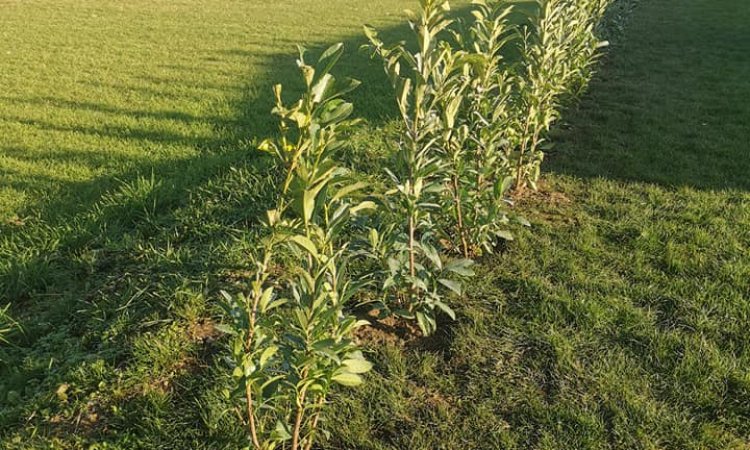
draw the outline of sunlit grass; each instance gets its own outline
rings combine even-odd
[[[270,131],[268,112],[271,102],[268,93],[272,83],[294,81],[295,44],[320,45],[359,34],[365,20],[388,25],[398,20],[405,2],[397,0],[380,1],[376,14],[362,4],[339,0],[304,2],[213,2],[190,0],[177,2],[56,0],[45,2],[2,2],[0,58],[0,221],[23,219],[26,215],[66,213],[93,201],[119,177],[129,178],[154,166],[158,176],[179,177],[175,169],[202,155]],[[75,207],[58,205],[60,196],[74,196]],[[356,55],[354,44],[348,50]]]

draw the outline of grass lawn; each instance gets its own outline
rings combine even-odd
[[[388,29],[389,41],[405,35],[400,12],[412,2],[347,0],[218,1],[0,0],[0,307],[9,302],[24,331],[7,335],[13,345],[0,345],[0,448],[234,449],[243,446],[243,433],[221,394],[229,382],[222,360],[222,338],[215,329],[217,290],[242,282],[255,241],[254,225],[268,203],[270,188],[263,161],[254,156],[252,140],[272,132],[270,85],[296,83],[293,44],[303,42],[314,48],[343,39],[351,52],[338,70],[366,81],[353,100],[367,124],[354,139],[351,161],[362,171],[377,172],[377,159],[389,146],[393,105],[379,65],[356,53],[362,22]],[[544,188],[516,205],[533,224],[496,256],[483,260],[467,298],[457,305],[460,318],[429,339],[401,339],[384,329],[371,335],[370,357],[377,363],[364,388],[338,391],[326,420],[331,436],[322,449],[615,449],[750,449],[750,98],[750,4],[733,0],[641,0],[580,105],[566,113],[547,161]]]

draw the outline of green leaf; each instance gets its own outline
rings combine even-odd
[[[362,384],[363,380],[361,376],[354,373],[342,372],[332,377],[333,381],[344,386],[353,387],[357,386]]]
[[[531,227],[531,224],[525,217],[521,216],[516,216],[514,217],[517,222],[523,226],[527,227]]]
[[[412,83],[410,79],[406,78],[399,78],[397,86],[399,106],[402,110],[402,113],[404,113],[408,110],[409,104],[409,97],[412,91]]]
[[[382,41],[379,39],[377,30],[373,27],[369,25],[364,25],[363,28],[364,33],[367,38],[372,44],[377,46],[382,45]]]
[[[315,245],[310,239],[305,236],[301,235],[294,235],[289,239],[295,243],[305,250],[314,257],[317,258],[319,254]]]
[[[261,368],[265,367],[266,364],[270,358],[274,356],[277,352],[279,347],[275,346],[270,346],[263,351],[259,359],[259,364]]]
[[[335,96],[338,97],[342,96],[356,89],[361,85],[361,81],[351,78],[344,78],[343,81],[338,83],[336,87],[336,92]]]
[[[363,326],[367,326],[371,324],[370,323],[368,320],[360,319],[361,320],[357,320],[354,325],[353,328],[359,328]]]
[[[338,100],[333,100],[326,104],[326,108],[320,113],[320,119],[323,125],[340,122],[350,117],[354,109],[353,105],[350,103]]]
[[[261,297],[259,300],[258,306],[261,311],[266,311],[267,307],[268,304],[272,297],[274,291],[274,287],[270,287],[266,289],[265,289],[261,295]]]
[[[405,319],[412,320],[415,318],[415,315],[411,312],[405,309],[396,309],[393,311],[393,315],[397,317],[400,317]]]
[[[443,267],[442,261],[438,252],[432,245],[426,243],[422,243],[421,247],[424,254],[432,263],[438,270],[441,270]]]
[[[470,277],[475,275],[475,273],[471,267],[475,263],[469,259],[458,259],[450,262],[445,266],[445,270],[456,274],[461,276]]]
[[[362,359],[348,359],[343,361],[343,364],[349,372],[356,374],[360,374],[365,373],[371,370],[373,366],[369,361]]]
[[[417,321],[420,328],[424,335],[427,336],[432,335],[436,328],[436,323],[434,318],[427,314],[419,310],[416,314]]]
[[[281,218],[280,212],[275,209],[271,209],[273,210],[269,210],[266,212],[267,218],[267,222],[268,226],[273,226],[279,222]]]
[[[351,208],[351,212],[354,216],[355,215],[361,211],[368,210],[372,210],[377,209],[377,205],[375,202],[371,201],[364,201],[360,203]]]
[[[283,379],[285,375],[278,375],[269,378],[260,386],[260,390],[263,391],[276,384],[277,384],[278,381]]]
[[[332,203],[333,202],[349,197],[353,193],[357,191],[361,190],[367,187],[369,183],[361,181],[343,187],[337,191],[335,195],[331,199]]]
[[[278,299],[269,303],[266,308],[265,311],[266,312],[270,311],[274,309],[287,303],[289,301],[286,299]]]
[[[438,282],[447,288],[451,291],[458,295],[462,295],[462,287],[461,283],[453,280],[445,279],[439,279]]]
[[[329,338],[318,341],[316,342],[311,346],[316,350],[322,351],[328,349],[336,344],[336,340]]]
[[[380,242],[380,237],[378,231],[374,228],[370,228],[369,233],[369,241],[370,245],[372,248],[376,248]]]
[[[258,146],[258,150],[265,153],[275,154],[276,152],[276,145],[272,140],[268,139],[266,139],[261,142]]]
[[[227,303],[232,304],[233,302],[233,296],[224,290],[220,290],[220,293]]]
[[[453,309],[451,308],[445,303],[441,301],[435,301],[434,304],[440,309],[448,315],[452,320],[456,320],[456,315]]]
[[[313,87],[311,91],[312,97],[314,103],[320,103],[327,98],[327,94],[335,83],[335,78],[329,74],[324,74],[320,79]]]
[[[500,238],[507,241],[513,241],[514,239],[513,234],[508,230],[500,230],[496,232],[496,235]]]
[[[515,177],[511,176],[506,176],[499,185],[496,193],[498,196],[502,196],[506,194],[510,189],[515,179]]]
[[[229,325],[225,324],[215,324],[213,329],[217,330],[222,333],[229,335],[235,335],[237,334],[236,330]]]
[[[444,111],[446,124],[447,129],[453,129],[455,125],[456,119],[460,107],[463,100],[463,95],[456,94],[447,104]]]
[[[336,43],[329,47],[320,57],[317,64],[317,69],[319,74],[328,74],[333,67],[338,61],[343,53],[343,43]]]
[[[309,223],[312,217],[315,208],[315,204],[318,191],[305,190],[303,194],[303,216],[305,223]]]
[[[276,441],[282,441],[280,442],[286,441],[292,438],[292,436],[286,424],[285,425],[280,419],[276,424],[275,428],[271,434],[271,438]]]

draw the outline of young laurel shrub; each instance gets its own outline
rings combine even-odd
[[[244,407],[240,409],[253,449],[290,448],[294,450],[312,448],[321,427],[322,410],[333,385],[356,386],[362,382],[361,374],[372,368],[352,340],[352,332],[363,323],[347,313],[344,306],[360,288],[348,277],[349,239],[344,232],[353,216],[376,205],[357,200],[356,194],[365,184],[353,182],[348,171],[337,163],[336,155],[343,145],[339,134],[354,124],[349,118],[354,107],[340,98],[359,84],[353,80],[338,81],[330,72],[343,52],[339,43],[325,51],[315,66],[306,64],[304,48],[300,50],[299,66],[307,88],[301,99],[289,107],[283,104],[281,85],[274,88],[277,105],[273,112],[280,117],[280,138],[263,142],[259,148],[275,156],[284,173],[276,208],[268,212],[265,227],[266,236],[254,261],[255,273],[248,294],[231,295],[224,293],[225,303],[231,322],[226,329],[232,336],[232,362],[237,383],[236,397]]]
[[[506,197],[513,180],[513,171],[505,156],[512,110],[512,73],[504,58],[504,53],[517,35],[517,30],[507,20],[513,9],[505,3],[475,0],[472,14],[474,19],[466,34],[458,32],[451,21],[446,28],[459,46],[455,50],[443,40],[439,47],[444,53],[444,63],[437,66],[431,86],[435,93],[435,107],[439,128],[436,139],[437,155],[443,167],[446,187],[441,198],[441,214],[438,223],[443,245],[458,251],[467,259],[484,252],[493,252],[498,239],[512,239],[508,229],[509,217]]]
[[[456,59],[450,46],[438,38],[453,22],[445,16],[450,7],[446,0],[421,0],[421,15],[410,14],[410,25],[416,36],[418,49],[411,53],[402,42],[387,48],[374,29],[365,26],[365,33],[371,43],[366,48],[383,61],[386,72],[394,87],[403,128],[393,168],[386,169],[392,188],[384,195],[385,209],[390,215],[383,215],[379,230],[371,233],[372,256],[382,262],[384,269],[383,286],[386,298],[384,305],[399,315],[416,319],[423,333],[429,335],[437,328],[436,313],[441,310],[453,318],[455,314],[445,301],[445,293],[461,294],[461,278],[473,275],[470,259],[445,262],[438,251],[439,217],[452,212],[443,210],[441,200],[448,186],[444,150],[440,148],[440,142],[446,130],[440,106],[446,91],[455,87],[446,77],[453,77]]]
[[[515,166],[515,189],[519,194],[529,185],[535,189],[540,175],[540,167],[544,157],[543,144],[552,124],[559,118],[562,100],[581,90],[588,79],[599,43],[595,41],[594,29],[606,5],[606,0],[538,0],[539,6],[538,15],[522,30],[522,39],[520,72],[516,78],[514,123],[513,128],[514,141],[508,156]]]
[[[466,223],[466,208],[471,206],[468,201],[466,189],[467,176],[470,169],[466,163],[467,157],[467,147],[470,137],[470,129],[467,123],[463,120],[462,113],[465,107],[470,81],[464,60],[465,54],[460,51],[454,51],[448,44],[443,44],[446,54],[446,62],[439,69],[434,87],[436,94],[436,110],[439,120],[439,131],[436,143],[437,154],[443,166],[446,187],[441,198],[441,214],[438,221],[441,240],[450,249],[457,249],[467,258],[471,257],[470,247],[471,233],[470,224]]]
[[[570,57],[571,65],[577,70],[567,90],[571,98],[575,98],[581,95],[590,81],[594,73],[594,68],[601,54],[600,49],[610,44],[606,41],[602,41],[598,36],[604,33],[604,15],[612,0],[581,0],[576,11],[578,18],[572,26],[576,28],[571,34],[574,39],[570,47]]]
[[[506,149],[510,141],[508,133],[513,115],[512,102],[513,74],[505,58],[506,51],[517,35],[517,30],[508,20],[513,8],[502,2],[487,2],[483,0],[475,0],[472,12],[473,20],[467,33],[454,33],[455,39],[462,49],[463,72],[462,81],[463,90],[460,97],[448,97],[446,111],[451,111],[453,106],[458,102],[458,126],[456,132],[451,122],[446,123],[447,134],[454,136],[454,146],[448,141],[444,147],[456,149],[448,152],[453,156],[450,160],[452,196],[450,200],[455,210],[456,231],[460,238],[462,252],[466,258],[484,252],[492,252],[498,239],[513,239],[508,230],[509,217],[506,198],[513,181],[513,169],[506,156]]]

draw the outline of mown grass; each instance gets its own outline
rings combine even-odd
[[[362,2],[222,2],[221,9],[208,2],[87,2],[3,3],[0,114],[0,193],[0,304],[10,302],[23,329],[7,336],[15,345],[0,347],[0,443],[9,448],[239,448],[244,436],[221,394],[228,383],[221,359],[222,337],[211,326],[218,317],[213,303],[219,288],[242,282],[254,240],[254,225],[268,202],[270,189],[261,161],[253,157],[251,138],[271,132],[269,87],[272,82],[294,83],[293,43],[304,41],[317,45],[345,39],[353,51],[362,21],[389,27],[392,38],[403,36],[399,0],[380,2],[377,16]],[[666,0],[640,3],[580,106],[569,111],[558,129],[542,192],[520,201],[517,207],[533,222],[499,255],[483,260],[468,298],[458,305],[460,317],[432,339],[403,341],[384,334],[385,343],[370,345],[376,369],[363,389],[340,391],[326,419],[332,436],[323,449],[645,448],[750,448],[750,201],[745,139],[750,133],[750,37],[744,31],[750,20],[750,7],[726,0]],[[353,53],[340,69],[367,81],[354,100],[369,126],[356,137],[351,161],[364,172],[374,172],[389,143],[390,92],[375,63]]]

